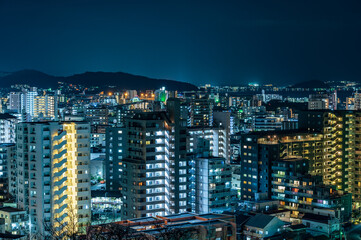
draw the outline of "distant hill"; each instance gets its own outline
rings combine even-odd
[[[290,87],[294,88],[329,88],[330,86],[324,82],[319,80],[309,80],[311,81],[307,81],[295,84]]]
[[[171,80],[150,78],[121,72],[87,72],[66,77],[52,76],[36,70],[24,70],[6,74],[0,76],[0,88],[8,88],[12,85],[19,84],[24,84],[44,88],[55,88],[58,86],[58,82],[64,82],[74,84],[80,84],[86,86],[98,86],[106,90],[110,86],[114,86],[117,90],[130,89],[141,90],[154,89],[158,89],[164,86],[169,90],[189,91],[198,89],[195,85],[188,83]]]

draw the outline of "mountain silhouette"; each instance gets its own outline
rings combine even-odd
[[[102,89],[107,89],[111,87],[118,90],[130,89],[139,90],[157,89],[164,87],[168,90],[189,91],[199,89],[194,85],[189,83],[164,79],[158,79],[152,78],[120,72],[87,72],[66,77],[62,76],[52,76],[36,70],[23,70],[15,72],[0,75],[0,88],[9,88],[13,85],[18,84],[25,84],[32,86],[43,88],[57,88],[59,82],[64,82],[70,84],[79,84],[87,87],[98,86]]]
[[[320,80],[309,80],[311,81],[306,81],[298,83],[295,84],[290,87],[294,88],[329,88],[330,86],[324,82]]]

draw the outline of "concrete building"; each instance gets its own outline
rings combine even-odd
[[[152,239],[164,238],[171,239],[194,239],[205,240],[209,239],[226,240],[237,240],[237,229],[235,217],[233,215],[219,214],[201,214],[181,213],[167,216],[146,217],[126,220],[114,223],[126,228],[130,228],[130,234],[122,239],[127,240],[136,239],[139,237],[146,236]],[[117,237],[117,233],[114,233],[107,231],[107,225],[95,225],[88,229],[88,236],[92,237],[104,234],[108,237]]]
[[[191,99],[190,104],[190,126],[195,126],[206,127],[213,126],[213,101],[209,99],[203,98],[205,99]]]
[[[3,221],[3,229],[2,233],[6,233],[14,235],[25,235],[28,231],[28,220],[27,215],[25,210],[23,210],[11,207],[3,207],[1,208],[0,209],[0,222]]]
[[[53,119],[57,118],[57,107],[56,96],[44,95],[40,96],[36,96],[34,99],[34,118],[38,118]]]
[[[123,158],[125,157],[126,137],[126,128],[118,128],[112,127],[114,128],[107,128],[106,137],[106,147],[105,166],[108,166],[105,168],[106,186],[106,190],[109,191],[116,191],[116,190],[120,191],[122,184],[121,184],[123,173],[122,165],[123,163]]]
[[[30,118],[31,119],[34,115],[34,107],[35,97],[38,95],[37,90],[36,88],[33,88],[29,90],[24,90],[22,94],[21,95],[21,113],[23,113],[27,114]]]
[[[100,148],[105,147],[106,138],[106,134],[104,133],[91,133],[91,145],[92,149],[94,147],[98,147]]]
[[[335,187],[322,185],[322,176],[312,176],[308,175],[308,160],[300,158],[294,158],[275,161],[272,167],[272,199],[279,200],[281,208],[292,210],[291,217],[298,218],[304,214],[309,213],[330,216],[339,220],[339,222],[347,222],[351,219],[352,205],[352,199],[351,194],[344,193],[336,191]]]
[[[322,170],[325,176],[323,182],[328,185],[333,185],[337,187],[337,190],[341,190],[347,192],[352,193],[353,200],[357,206],[360,206],[361,198],[361,120],[361,112],[357,111],[344,111],[340,110],[336,111],[325,110],[323,111],[304,111],[299,114],[299,127],[311,132],[320,132],[323,134],[324,142],[324,149],[322,150],[328,154],[324,157],[324,166],[327,166],[326,169]]]
[[[282,131],[278,132],[257,132],[241,135],[241,164],[242,199],[255,200],[255,193],[266,193],[270,199],[271,193],[271,167],[273,162],[282,159],[297,156],[305,158],[310,161],[309,165],[310,167],[309,172],[315,175],[318,174],[323,175],[324,179],[330,181],[331,179],[327,172],[324,172],[323,156],[324,150],[324,138],[322,134],[318,133],[307,133],[298,131]]]
[[[17,113],[21,113],[22,106],[21,103],[21,92],[11,92],[9,95],[9,104],[8,108],[9,110]]]
[[[12,197],[10,191],[9,181],[13,168],[11,165],[15,158],[15,144],[11,143],[3,143],[1,144],[0,145],[0,203],[3,202],[10,200]]]
[[[226,160],[224,158],[212,157],[204,157],[202,158],[196,158],[190,162],[190,172],[191,174],[188,180],[190,184],[190,189],[189,198],[192,211],[199,214],[208,213],[221,213],[227,210],[230,205],[233,195],[231,190],[232,182],[231,166],[226,164]]]
[[[307,227],[307,231],[308,231],[314,235],[324,235],[328,237],[328,239],[338,239],[342,238],[341,233],[340,235],[342,226],[339,220],[339,219],[328,216],[324,216],[316,214],[315,214],[308,213],[304,215],[302,219],[302,223]]]
[[[210,146],[209,150],[211,156],[216,157],[220,157],[225,158],[229,163],[230,159],[230,141],[227,137],[227,128],[223,127],[218,127],[215,126],[211,127],[187,127],[187,151],[192,154],[197,154],[197,146],[199,145],[199,141],[203,139],[209,141]]]
[[[86,108],[85,112],[86,118],[91,124],[92,125],[108,125],[109,121],[109,112],[108,108],[104,106],[99,107],[95,107],[89,106],[91,107]]]
[[[243,233],[245,237],[245,239],[249,240],[254,239],[263,239],[276,235],[282,231],[284,227],[285,223],[274,216],[271,216],[263,214],[258,214],[252,217],[245,223]]]
[[[160,216],[176,213],[185,212],[187,208],[187,184],[186,139],[185,122],[179,120],[179,107],[180,103],[178,100],[168,101],[167,106],[169,108],[168,112],[160,112],[140,113],[136,114],[131,118],[126,118],[126,132],[123,136],[126,144],[123,150],[125,154],[121,164],[122,172],[113,173],[117,175],[121,174],[121,191],[124,197],[124,210],[122,210],[122,218],[127,219],[135,217]]]
[[[15,143],[15,134],[16,124],[18,123],[18,119],[14,116],[9,114],[0,114],[0,143]]]
[[[308,105],[308,109],[311,110],[320,110],[329,109],[329,104],[330,104],[329,100],[329,96],[326,94],[312,94],[309,96]]]
[[[282,125],[283,127],[282,121],[283,123],[283,118],[274,116],[266,116],[262,115],[264,116],[254,116],[254,120],[253,118],[254,124],[254,131],[269,131],[282,130]]]
[[[74,230],[82,231],[90,221],[90,171],[89,167],[90,155],[90,127],[88,123],[84,122],[26,122],[18,124],[17,129],[16,154],[16,165],[17,171],[15,179],[16,194],[18,207],[25,210],[29,216],[29,223],[31,224],[30,235],[34,236],[38,233],[46,233],[45,226],[57,228],[60,232],[64,230],[64,225],[73,223],[77,223]]]

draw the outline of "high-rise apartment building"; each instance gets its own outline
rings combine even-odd
[[[335,90],[334,92],[330,93],[326,93],[312,94],[309,96],[308,105],[308,109],[311,110],[324,110],[328,109],[333,110],[337,110],[338,99],[337,96],[337,91]]]
[[[350,193],[344,193],[341,191],[336,191],[334,186],[327,186],[322,183],[322,176],[312,176],[308,174],[308,168],[309,160],[298,158],[289,158],[273,162],[272,167],[272,199],[279,200],[280,202],[280,207],[291,211],[291,216],[297,218],[306,213],[317,213],[321,215],[331,216],[341,220],[341,222],[345,222],[350,221],[352,209],[352,198]]]
[[[34,88],[29,91],[28,90],[24,91],[23,92],[21,95],[21,113],[25,113],[32,117],[34,116],[34,102],[35,98],[38,94],[36,88]]]
[[[189,163],[190,167],[190,176],[188,180],[190,184],[190,193],[189,195],[190,207],[193,212],[201,214],[204,213],[216,212],[221,213],[228,208],[232,198],[231,187],[232,175],[231,170],[231,166],[226,163],[226,159],[217,157],[200,157],[192,159]]]
[[[205,139],[209,141],[210,147],[209,151],[211,156],[216,157],[220,157],[225,158],[229,163],[230,155],[229,151],[230,147],[230,141],[227,137],[227,129],[224,127],[218,127],[215,126],[211,127],[187,127],[187,148],[189,153],[194,154],[197,152],[198,143],[201,139]]]
[[[15,131],[18,120],[15,116],[8,114],[0,114],[0,143],[15,143]]]
[[[27,211],[31,228],[29,233],[34,236],[38,233],[46,233],[45,228],[50,226],[56,228],[58,232],[63,231],[64,225],[76,223],[74,231],[81,231],[90,221],[91,214],[90,211],[90,171],[89,167],[90,157],[90,127],[88,123],[84,122],[26,122],[17,124],[16,159],[16,171],[15,182],[11,183],[16,193],[18,207]]]
[[[10,171],[12,171],[11,163],[14,161],[15,155],[15,144],[11,143],[0,143],[0,202],[3,202],[8,200],[12,198],[10,191],[9,181],[10,175]]]
[[[153,216],[157,215],[162,216],[175,213],[185,212],[187,208],[187,179],[186,138],[185,121],[180,121],[179,116],[179,110],[180,102],[176,100],[171,100],[167,102],[168,112],[153,112],[137,113],[132,117],[125,120],[126,126],[124,131],[120,134],[123,136],[125,145],[122,150],[125,153],[121,163],[121,172],[113,174],[121,174],[121,192],[123,196],[124,207],[121,214],[123,219],[127,219],[137,217]]]
[[[38,94],[37,90],[38,89],[34,88],[29,89],[31,90],[25,89],[21,92],[11,92],[9,95],[9,110],[13,111],[20,114],[24,114],[24,120],[29,120],[34,116],[35,100],[35,99]]]
[[[309,96],[308,105],[308,109],[311,110],[316,110],[329,109],[329,98],[327,94],[312,94]]]
[[[127,139],[126,134],[127,132],[125,128],[108,127],[106,131],[106,154],[105,163],[106,169],[105,167],[106,174],[105,172],[106,180],[106,191],[120,191],[123,189],[121,188],[122,184],[121,183],[123,174],[122,170],[123,159],[125,155],[125,147],[126,145],[125,140]]]
[[[318,175],[322,176],[325,183],[336,185],[341,183],[342,179],[338,176],[345,172],[345,167],[341,164],[334,160],[327,154],[326,150],[332,147],[327,147],[327,140],[326,142],[322,133],[311,133],[296,131],[283,131],[279,132],[255,132],[241,136],[241,185],[242,183],[241,196],[244,199],[255,200],[256,193],[266,193],[270,198],[271,192],[271,167],[274,161],[286,158],[298,157],[302,157],[310,161],[309,166],[309,174]],[[337,177],[333,171],[337,169]],[[341,191],[343,185],[339,185]]]
[[[338,181],[325,181],[326,184],[336,185],[337,189],[352,193],[353,199],[357,206],[361,200],[361,112],[357,111],[304,111],[299,114],[300,127],[309,131],[320,131],[324,136],[325,142],[324,157],[325,165],[333,167],[324,169],[329,173],[331,179],[336,178]]]
[[[9,95],[9,107],[8,105],[9,110],[19,113],[21,113],[21,106],[22,108],[21,101],[21,92],[11,92]]]
[[[242,197],[245,198],[253,199],[256,192],[265,192],[270,193],[270,167],[274,161],[295,156],[301,157],[309,160],[309,173],[312,175],[318,175],[322,177],[323,184],[328,185],[335,186],[336,190],[351,193],[355,205],[359,206],[361,199],[361,154],[361,113],[357,111],[337,111],[325,110],[319,111],[316,110],[312,111],[304,111],[299,114],[299,126],[300,130],[293,132],[288,131],[274,132],[264,132],[247,134],[243,136],[241,141],[242,187]]]
[[[107,125],[109,122],[109,111],[107,107],[103,106],[99,107],[88,107],[85,112],[86,116],[86,119],[93,125]]]
[[[190,126],[202,126],[206,127],[209,126],[213,126],[213,100],[205,98],[201,99],[200,98],[198,99],[191,99],[190,104]]]
[[[55,118],[57,114],[57,109],[56,96],[44,95],[42,96],[36,96],[34,99],[34,117],[37,118],[41,118],[39,117],[46,118],[55,119]]]

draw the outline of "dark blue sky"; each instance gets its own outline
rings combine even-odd
[[[13,71],[23,69],[34,69],[57,75],[69,75],[86,71],[121,71],[158,78],[167,78],[199,84],[203,83],[224,84],[240,84],[248,82],[270,82],[284,84],[313,79],[330,80],[361,80],[361,1],[248,1],[171,1],[131,0],[127,1],[99,0],[68,0],[36,1],[0,0],[0,71]]]

